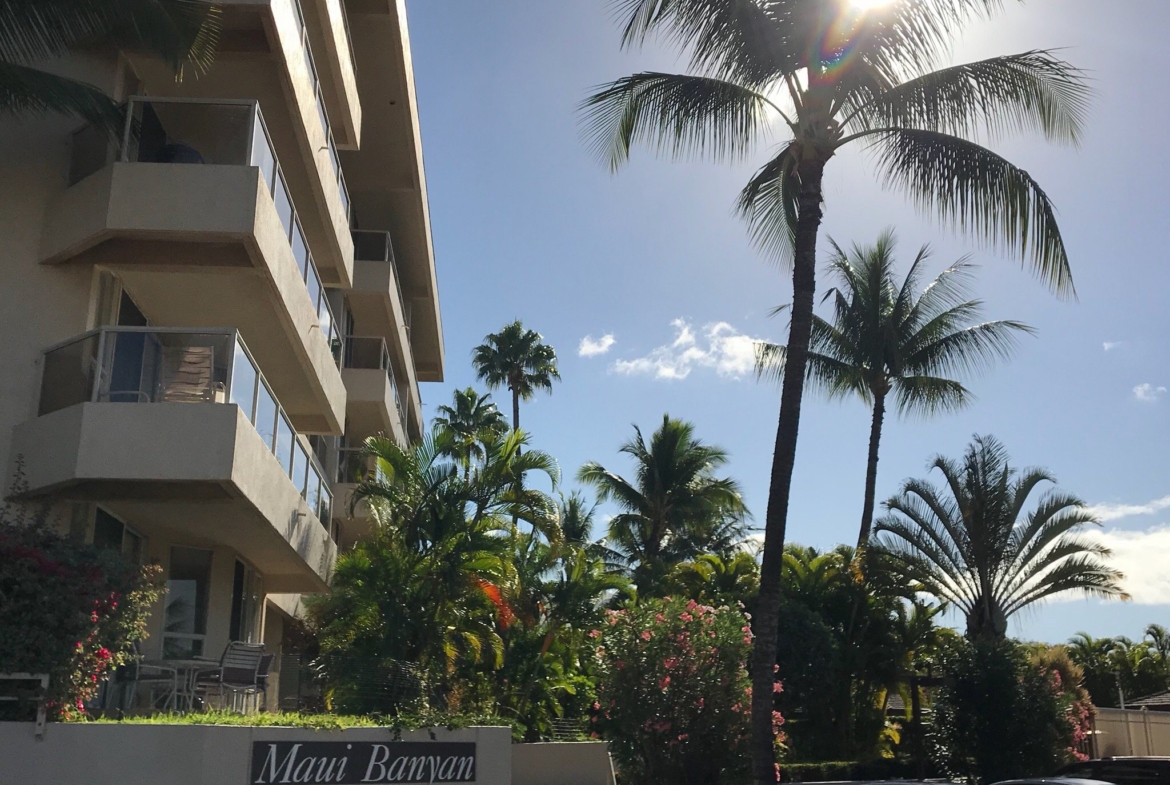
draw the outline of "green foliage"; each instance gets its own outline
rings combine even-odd
[[[48,708],[53,718],[70,718],[83,712],[83,704],[96,694],[100,681],[111,669],[130,661],[134,643],[145,638],[149,609],[159,596],[157,567],[140,567],[117,553],[74,542],[58,534],[39,513],[30,515],[8,504],[0,513],[0,673],[47,673],[50,678]]]
[[[493,390],[503,386],[513,394],[513,429],[519,429],[519,401],[531,400],[537,391],[552,392],[552,382],[560,379],[555,350],[544,342],[540,334],[524,327],[519,318],[497,332],[486,336],[484,342],[473,350],[472,359],[479,380]]]
[[[836,782],[859,781],[908,780],[920,780],[922,771],[917,764],[903,759],[877,759],[866,761],[832,761],[809,763],[785,763],[781,765],[781,782]],[[927,776],[934,778],[936,774],[932,768],[927,768]]]
[[[209,711],[183,714],[158,713],[147,715],[129,715],[121,718],[77,719],[98,724],[198,725],[265,727],[290,727],[320,730],[341,730],[351,728],[385,728],[398,732],[435,728],[455,729],[476,726],[508,726],[507,720],[488,714],[453,714],[442,712],[426,711],[392,716],[373,714],[352,715],[338,714],[317,714],[290,712],[274,713],[267,712],[244,714],[228,711]]]
[[[65,113],[89,121],[115,139],[121,136],[123,113],[113,100],[93,85],[41,70],[47,62],[66,55],[73,49],[103,41],[158,57],[181,78],[188,67],[200,74],[211,68],[221,28],[221,9],[209,3],[178,0],[8,0],[0,6],[0,114],[23,115],[49,112]]]
[[[1107,598],[1126,598],[1118,583],[1122,575],[1104,562],[1110,551],[1079,533],[1097,520],[1079,498],[1056,490],[1043,494],[1032,512],[1023,513],[1030,494],[1042,483],[1056,481],[1046,470],[1032,468],[1017,470],[1009,465],[1005,447],[992,436],[976,436],[960,462],[937,455],[929,464],[943,475],[946,483],[940,488],[918,479],[907,480],[899,493],[884,504],[890,513],[876,523],[880,546],[894,563],[927,592],[962,611],[967,619],[967,636],[1004,640],[1010,615],[1058,593],[1073,592]]]
[[[1123,636],[1112,638],[1094,638],[1082,632],[1070,639],[1067,646],[1068,654],[1084,673],[1084,685],[1096,706],[1107,707],[1119,707],[1119,687],[1124,692],[1127,702],[1170,689],[1170,641],[1164,628],[1156,624],[1150,624],[1142,641],[1135,642]]]
[[[759,586],[759,564],[751,554],[741,550],[728,554],[707,553],[697,556],[693,560],[676,564],[666,576],[663,583],[663,591],[670,596],[682,596],[709,605],[737,605],[750,610],[756,599]]]
[[[599,500],[616,502],[621,511],[610,520],[607,544],[623,561],[643,595],[662,594],[662,581],[672,566],[708,552],[728,554],[741,542],[748,513],[738,484],[733,479],[715,477],[715,471],[727,463],[727,453],[695,438],[693,425],[664,415],[662,424],[652,435],[648,445],[636,425],[634,438],[623,444],[619,451],[635,459],[635,478],[631,481],[592,461],[578,471],[578,480],[595,488]]]
[[[937,609],[914,603],[914,587],[899,576],[880,554],[872,554],[866,582],[859,582],[850,569],[855,551],[845,545],[827,553],[791,544],[786,549],[782,579],[784,594],[777,645],[777,663],[785,688],[779,703],[789,722],[790,758],[798,761],[872,759],[891,754],[895,733],[884,717],[887,697],[903,688],[907,672],[936,652],[944,635],[932,622]]]
[[[746,617],[738,608],[703,606],[689,599],[645,599],[630,609],[610,612],[600,628],[589,633],[596,644],[599,678],[595,720],[597,732],[608,739],[624,783],[635,785],[670,785],[699,782],[716,784],[741,781],[746,769],[750,690],[745,665],[751,639]],[[778,742],[784,741],[778,712],[773,720]]]
[[[960,777],[976,783],[990,783],[1011,778],[1051,775],[1056,768],[1072,759],[1070,748],[1074,741],[1074,727],[1069,716],[1070,706],[1060,678],[1053,678],[1053,670],[1030,660],[1024,648],[1010,641],[956,641],[945,661],[948,682],[939,690],[934,703],[934,722],[930,738],[936,763],[949,777]]]

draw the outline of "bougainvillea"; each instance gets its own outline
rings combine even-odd
[[[745,666],[750,649],[751,635],[747,617],[739,608],[711,607],[687,599],[642,600],[634,609],[609,612],[600,629],[589,632],[599,669],[598,701],[594,705],[594,734],[608,739],[624,783],[666,785],[689,783],[727,783],[740,781],[746,773],[751,689]],[[777,711],[773,719],[778,743],[783,744],[782,718]]]
[[[157,597],[157,567],[142,567],[113,552],[74,542],[41,521],[12,520],[10,511],[0,517],[0,673],[48,673],[50,680],[48,699],[49,717],[68,720],[82,713],[111,669],[127,662],[134,642],[145,637],[148,609]]]

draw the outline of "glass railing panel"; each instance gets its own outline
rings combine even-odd
[[[391,242],[389,232],[377,230],[352,230],[351,235],[354,247],[354,260],[366,261],[389,262],[392,258]]]
[[[310,465],[308,475],[308,482],[305,494],[305,499],[310,509],[314,511],[314,514],[319,514],[321,498],[321,488],[322,482],[320,473],[315,466]],[[329,519],[320,519],[323,523]]]
[[[295,432],[284,413],[280,412],[277,419],[275,449],[274,451],[286,474],[291,476],[292,464],[292,450],[295,439]]]
[[[244,414],[251,422],[255,423],[255,408],[259,378],[258,372],[249,356],[241,343],[237,342],[235,346],[230,393],[230,400],[242,409]]]
[[[131,115],[137,123],[138,133],[131,136],[124,160],[147,163],[176,163],[246,165],[250,163],[248,149],[253,133],[253,105],[249,103],[220,103],[185,100],[175,101],[131,99]]]
[[[307,279],[310,274],[310,256],[306,240],[301,226],[299,220],[295,220],[292,233],[291,246],[294,258],[301,274],[302,279]],[[310,298],[315,301],[312,289],[309,289]]]
[[[340,483],[355,484],[361,482],[373,474],[376,463],[375,459],[367,454],[362,447],[343,448],[338,451],[338,469],[336,481]]]
[[[277,167],[275,155],[262,118],[259,114],[258,106],[254,108],[255,116],[253,132],[251,165],[260,168],[262,178],[271,193],[275,193],[275,180]]]
[[[233,361],[233,337],[229,334],[134,331],[107,331],[97,400],[105,402],[136,403],[222,403],[226,401],[229,366]]]
[[[268,386],[265,382],[261,381],[258,388],[254,425],[258,433],[270,451],[275,449],[276,426],[279,410],[276,400]]]
[[[294,440],[293,447],[293,454],[290,474],[290,478],[300,494],[305,498],[307,490],[308,472],[309,465],[308,454],[299,440]]]
[[[38,413],[39,417],[73,405],[91,400],[97,369],[100,334],[93,333],[52,349],[45,353]]]
[[[318,520],[329,529],[329,522],[332,517],[333,495],[323,477],[320,478],[320,497],[317,509]]]
[[[274,189],[272,196],[277,212],[280,221],[285,230],[285,236],[291,240],[295,214],[291,198],[278,165],[276,172]]]

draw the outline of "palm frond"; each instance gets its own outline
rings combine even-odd
[[[653,72],[643,72],[619,79],[600,88],[582,103],[585,137],[589,148],[615,172],[625,163],[633,146],[641,142],[674,157],[707,156],[716,161],[738,160],[751,149],[757,134],[765,126],[767,99],[752,89],[716,78]]]
[[[1005,245],[1019,252],[1023,261],[1059,295],[1076,296],[1066,250],[1051,200],[1030,175],[991,151],[973,142],[936,131],[907,129],[866,132],[859,136],[872,140],[886,185],[905,191],[919,208],[937,215],[941,221],[984,241],[993,246]]]
[[[58,113],[69,115],[93,124],[112,140],[120,139],[125,120],[124,112],[114,101],[94,86],[36,69],[0,60],[0,114],[17,117],[33,114]]]
[[[795,143],[787,143],[780,152],[760,168],[740,193],[737,203],[737,210],[748,222],[753,242],[767,255],[786,266],[792,263],[798,214],[797,196],[799,189]]]

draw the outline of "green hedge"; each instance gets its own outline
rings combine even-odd
[[[781,763],[781,781],[787,783],[833,782],[863,780],[917,780],[921,774],[918,763],[902,759],[880,759],[871,761],[838,761],[807,763]],[[936,776],[933,767],[928,763],[925,772],[926,777]]]

